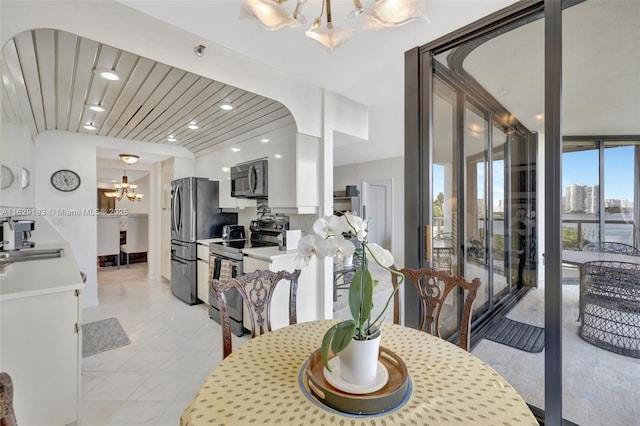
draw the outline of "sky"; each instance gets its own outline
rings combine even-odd
[[[609,148],[605,149],[604,174],[605,198],[633,200],[634,177],[634,147]],[[587,150],[563,154],[562,172],[563,178],[563,196],[567,187],[572,184],[584,184],[588,186],[598,185],[598,150]]]

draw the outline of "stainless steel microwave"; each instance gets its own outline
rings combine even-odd
[[[262,159],[234,166],[231,169],[231,196],[243,198],[267,198],[268,194],[268,163],[266,159]]]

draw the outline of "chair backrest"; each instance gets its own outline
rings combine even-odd
[[[136,216],[132,217],[128,217],[127,220],[126,245],[126,252],[131,253],[140,253],[148,251],[148,220],[147,216]]]
[[[116,255],[120,252],[120,220],[119,216],[99,216],[97,219],[97,256]]]
[[[460,277],[451,275],[446,272],[430,268],[414,269],[404,268],[399,270],[405,277],[405,282],[410,281],[416,289],[420,299],[420,329],[440,338],[440,319],[447,296],[456,288],[460,287],[465,290],[465,298],[459,332],[458,346],[468,351],[470,347],[470,329],[472,306],[481,283],[478,277],[469,282]],[[394,297],[394,320],[395,324],[400,324],[399,305],[399,295],[397,291]],[[394,288],[401,284],[396,274],[391,274]]]
[[[300,270],[296,270],[291,273],[284,271],[257,270],[257,271],[224,281],[212,278],[211,285],[220,309],[223,341],[223,358],[227,357],[232,351],[231,328],[225,293],[231,289],[236,289],[241,296],[248,310],[252,331],[252,337],[271,331],[271,301],[276,287],[281,280],[289,281],[289,324],[297,324],[297,289]]]
[[[609,253],[629,255],[640,256],[640,249],[627,244],[615,242],[596,242],[592,243],[589,243],[583,246],[582,250],[592,252],[604,252]]]
[[[444,232],[436,234],[433,238],[435,240],[449,240],[453,241],[454,240],[454,236],[453,232]]]
[[[13,386],[11,378],[6,372],[0,372],[0,426],[15,426],[17,423],[15,416],[13,405]]]

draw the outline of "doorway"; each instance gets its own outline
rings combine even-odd
[[[377,244],[386,249],[391,250],[392,244],[392,223],[393,219],[392,214],[392,179],[384,179],[380,180],[362,180],[362,206],[367,209],[363,215],[367,220],[368,224],[368,241]]]

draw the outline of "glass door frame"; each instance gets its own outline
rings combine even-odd
[[[544,18],[544,45],[545,153],[544,157],[545,177],[545,266],[545,398],[544,417],[547,424],[562,424],[562,294],[561,290],[562,264],[561,222],[562,204],[561,178],[562,144],[561,127],[562,103],[562,9],[578,2],[549,0],[539,1],[525,0],[516,3],[425,45],[405,52],[405,266],[411,268],[421,267],[425,250],[427,228],[431,221],[431,208],[429,199],[422,199],[432,185],[432,172],[431,168],[433,127],[432,115],[434,78],[431,65],[434,55],[497,30],[506,30],[512,25],[521,25],[522,20]],[[410,285],[405,292],[405,324],[412,325],[417,319],[416,296]],[[458,204],[459,211],[464,211],[464,202]]]

